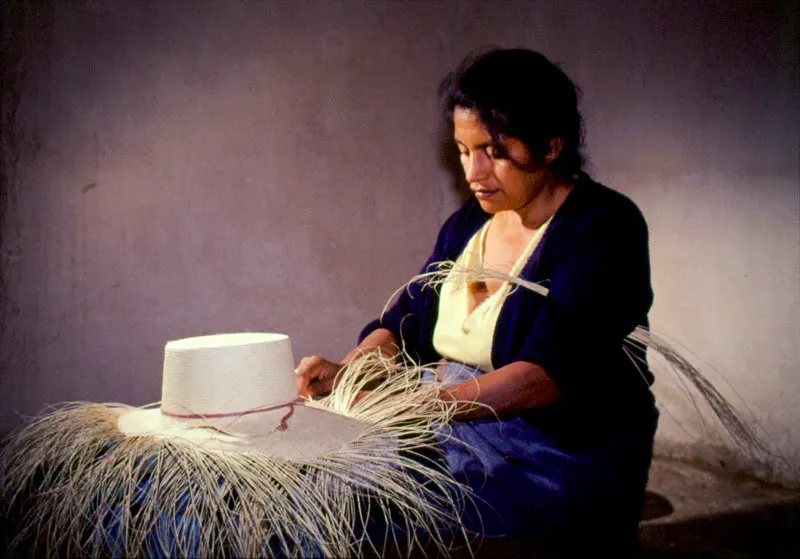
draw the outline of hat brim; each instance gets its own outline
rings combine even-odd
[[[294,461],[309,461],[343,451],[369,428],[369,424],[336,413],[299,404],[294,404],[289,407],[222,418],[215,418],[211,421],[171,417],[161,413],[161,409],[137,409],[123,412],[117,420],[117,426],[126,436],[148,436],[169,439],[196,445],[208,451],[242,453],[266,453],[274,457]]]

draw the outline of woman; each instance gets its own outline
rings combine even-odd
[[[304,358],[297,369],[299,394],[318,396],[329,393],[341,368],[361,353],[378,349],[393,356],[401,347],[418,363],[442,362],[438,370],[449,386],[441,397],[461,403],[452,439],[443,443],[448,469],[476,491],[479,515],[467,513],[466,522],[486,536],[530,537],[557,548],[583,542],[596,551],[598,546],[630,546],[635,538],[652,451],[657,414],[649,386],[653,381],[640,356],[626,355],[622,340],[638,325],[645,325],[652,300],[646,223],[632,201],[594,181],[582,172],[582,121],[577,105],[577,88],[559,68],[537,52],[519,49],[491,51],[464,65],[444,80],[440,92],[452,123],[461,162],[473,196],[443,226],[423,272],[436,262],[455,260],[463,266],[490,268],[548,286],[547,297],[496,280],[481,281],[461,290],[446,282],[439,291],[413,284],[383,316],[364,327],[358,347],[338,363],[316,356]]]

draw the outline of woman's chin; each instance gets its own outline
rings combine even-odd
[[[501,204],[496,201],[492,199],[488,199],[482,198],[476,196],[476,198],[483,211],[490,214],[494,214],[504,209]]]

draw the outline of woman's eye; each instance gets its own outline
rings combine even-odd
[[[486,151],[488,156],[493,159],[501,159],[505,158],[505,151],[501,147],[493,146],[489,146]]]

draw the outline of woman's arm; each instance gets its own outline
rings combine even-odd
[[[369,352],[379,350],[386,356],[393,357],[398,353],[399,349],[394,336],[390,330],[383,328],[378,328],[365,337],[359,345],[345,356],[341,362],[334,362],[317,355],[305,357],[300,361],[296,370],[297,391],[300,396],[313,397],[321,397],[330,393],[334,388],[337,376],[341,369],[358,357]]]
[[[442,399],[459,402],[455,419],[465,421],[496,415],[502,418],[515,415],[527,409],[557,403],[562,399],[561,391],[540,365],[524,361],[516,361],[493,371],[449,387],[442,391]]]
[[[394,335],[391,331],[385,328],[378,328],[367,335],[356,348],[349,352],[342,362],[343,365],[349,364],[354,359],[368,352],[380,350],[384,356],[393,357],[399,353],[399,348]]]
[[[502,418],[515,415],[529,408],[558,403],[561,398],[561,391],[540,365],[524,361],[517,361],[491,372],[443,389],[441,397],[446,400],[459,402],[455,419],[465,421],[496,415]],[[320,397],[328,394],[334,388],[338,372],[353,360],[367,352],[379,350],[386,356],[395,356],[399,351],[394,335],[389,330],[380,328],[372,332],[340,362],[332,362],[318,356],[303,357],[297,369],[298,393],[302,396]]]

